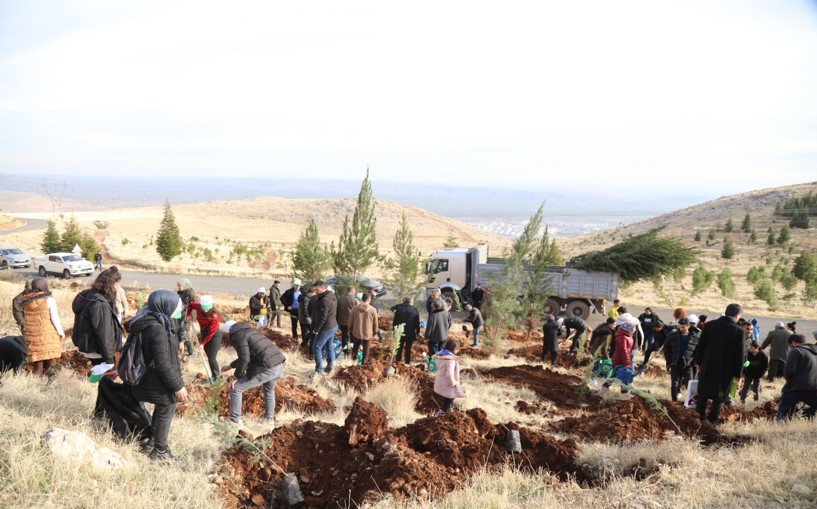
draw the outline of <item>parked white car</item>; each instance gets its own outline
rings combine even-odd
[[[61,275],[66,279],[76,276],[91,276],[94,272],[94,265],[89,261],[73,253],[62,252],[44,255],[33,259],[33,264],[40,276],[44,277],[48,274]]]
[[[17,268],[27,268],[31,266],[31,259],[18,248],[9,246],[0,246],[0,269]]]

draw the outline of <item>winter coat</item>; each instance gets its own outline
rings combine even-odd
[[[12,311],[13,317],[15,321],[19,327],[22,333],[24,333],[25,329],[24,313],[22,304],[23,298],[26,294],[26,291],[24,291],[15,296],[12,302]]]
[[[458,357],[454,355],[445,354],[447,355],[436,354],[432,357],[435,359],[438,370],[435,379],[434,388],[434,392],[442,397],[451,399],[464,397],[465,393],[460,383]]]
[[[755,379],[759,379],[763,377],[768,368],[769,360],[766,354],[762,351],[758,351],[756,354],[748,353],[747,358],[750,364],[744,370],[744,374],[746,378]]]
[[[298,302],[299,306],[297,311],[298,313],[298,318],[299,322],[308,326],[311,326],[311,319],[309,307],[309,303],[310,297],[306,293],[302,292],[298,298]]]
[[[432,311],[428,319],[425,330],[425,336],[429,342],[442,342],[447,340],[450,327],[452,323],[452,319],[450,313],[444,309]]]
[[[313,332],[318,333],[319,331],[326,330],[337,327],[337,321],[336,317],[337,311],[337,299],[334,293],[326,290],[325,292],[317,296],[317,300],[314,309],[311,309],[311,315]]]
[[[362,302],[353,309],[350,316],[348,325],[350,334],[353,338],[363,340],[369,340],[377,337],[378,323],[378,319],[376,309],[368,303]]]
[[[215,311],[208,314],[203,310],[198,302],[192,302],[188,305],[186,315],[190,316],[192,311],[196,311],[196,319],[200,327],[201,335],[201,340],[200,342],[202,346],[206,345],[215,335],[220,328],[220,316]]]
[[[17,371],[24,366],[27,360],[27,348],[23,336],[7,336],[0,339],[0,372],[11,370]]]
[[[472,324],[474,330],[477,330],[484,325],[484,321],[482,316],[480,310],[476,308],[472,308],[472,309],[468,317],[463,320]]]
[[[51,319],[48,301],[51,296],[50,292],[36,292],[24,296],[22,302],[25,320],[25,332],[24,337],[26,342],[28,354],[28,362],[35,362],[59,358],[62,351],[62,340],[59,332]]]
[[[817,345],[807,344],[802,344],[791,349],[787,358],[784,373],[784,377],[786,381],[781,392],[802,391],[817,391]]]
[[[182,301],[182,305],[186,308],[192,302],[198,301],[198,297],[195,291],[192,288],[188,288],[177,292]]]
[[[279,310],[283,309],[283,304],[281,298],[281,293],[280,288],[273,285],[269,290],[269,298],[271,302],[272,310]]]
[[[633,347],[633,336],[631,331],[624,327],[619,327],[615,333],[615,350],[613,354],[612,361],[613,366],[624,366],[628,368],[631,367],[632,358],[631,355],[631,351]]]
[[[295,300],[295,291],[293,288],[289,288],[282,294],[281,299],[282,304],[285,310],[287,308],[291,308]],[[291,316],[297,317],[298,309],[289,310]],[[303,289],[299,287],[299,293],[304,295]]]
[[[614,332],[612,328],[605,323],[600,326],[593,331],[588,348],[591,355],[596,355],[597,351],[602,358],[608,358],[609,356],[610,343],[614,336]]]
[[[235,369],[234,375],[237,379],[245,375],[250,380],[267,369],[277,366],[286,361],[286,357],[274,343],[262,333],[255,329],[247,322],[242,322],[234,325],[230,330],[230,341],[239,356],[229,365]]]
[[[784,328],[775,328],[774,330],[769,332],[767,336],[761,345],[761,350],[764,350],[771,345],[769,356],[770,360],[786,361],[790,348],[788,344],[788,339],[792,333]]]
[[[116,294],[114,302],[115,311],[118,315],[123,317],[128,315],[130,310],[129,310],[126,292],[121,286],[117,286],[116,290]]]
[[[697,329],[689,329],[688,334],[689,338],[686,348],[682,353],[680,350],[680,339],[681,335],[678,329],[669,334],[664,345],[664,349],[665,355],[670,365],[674,365],[686,368],[693,366],[695,361],[694,357],[696,348],[700,339],[700,331]]]
[[[337,299],[337,314],[336,316],[338,325],[344,327],[349,326],[351,313],[358,303],[355,295],[347,293]]]
[[[85,354],[99,354],[104,362],[110,364],[114,364],[114,354],[122,343],[122,332],[114,309],[109,301],[103,295],[92,289],[87,289],[76,295],[72,303],[72,310],[75,316],[72,338],[79,351]]]
[[[482,303],[484,299],[484,290],[481,288],[475,288],[471,295],[471,300],[474,306],[479,307]]]
[[[550,320],[543,325],[543,349],[547,352],[558,352],[559,347],[558,340],[558,323],[554,320]]]
[[[407,341],[412,341],[416,340],[421,331],[419,312],[416,307],[408,304],[399,304],[390,309],[394,312],[393,321],[393,327],[401,324],[405,324],[403,332],[402,340]]]
[[[265,295],[259,297],[258,294],[254,294],[249,300],[250,314],[251,317],[255,317],[260,315],[262,309],[267,309],[268,311],[271,307],[271,302],[269,298]]]
[[[716,320],[707,322],[701,334],[695,354],[695,364],[701,366],[699,374],[699,394],[701,398],[716,400],[721,399],[728,391],[733,379],[739,377],[741,373],[744,355],[744,332],[731,317],[722,316]]]
[[[653,338],[654,332],[654,325],[660,318],[654,313],[650,314],[642,313],[638,318],[640,324],[645,338],[649,339]]]
[[[567,335],[569,335],[569,331],[572,329],[583,332],[587,330],[588,326],[586,322],[582,318],[574,316],[570,316],[564,320],[563,324],[567,331]]]
[[[137,400],[165,405],[176,402],[175,392],[184,387],[178,353],[178,343],[175,338],[169,337],[165,328],[153,315],[146,315],[134,320],[127,322],[126,327],[129,332],[129,338],[133,338],[137,334],[141,335],[143,357],[148,368],[140,384],[132,387],[132,393]]]

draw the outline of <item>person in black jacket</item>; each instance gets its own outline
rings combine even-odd
[[[281,301],[284,308],[290,315],[293,340],[298,341],[298,326],[300,322],[298,318],[299,298],[302,292],[301,283],[300,279],[294,279],[292,282],[291,288],[287,289],[281,296]],[[302,336],[306,334],[302,327],[301,330]]]
[[[696,409],[702,420],[706,419],[713,424],[717,424],[721,408],[728,395],[731,384],[740,377],[744,359],[744,332],[737,324],[742,312],[742,307],[737,304],[729,304],[722,317],[707,323],[701,334],[695,354],[695,361],[699,373],[698,394],[699,398]],[[709,399],[712,403],[708,415],[706,411]]]
[[[25,324],[23,307],[22,303],[24,296],[25,296],[31,293],[31,279],[26,279],[23,291],[13,298],[12,303],[12,314],[23,336],[25,335]]]
[[[327,361],[326,372],[331,373],[335,358],[335,353],[331,345],[331,341],[338,329],[336,318],[337,308],[337,299],[333,292],[328,291],[326,283],[322,281],[317,281],[312,285],[317,297],[314,308],[310,308],[312,325],[312,330],[315,335],[312,350],[316,366],[316,373],[323,373],[323,353],[327,353]],[[323,348],[328,345],[328,350]]]
[[[743,375],[744,381],[740,394],[741,403],[745,404],[745,400],[751,386],[754,395],[754,399],[756,402],[759,398],[760,380],[767,370],[769,365],[769,361],[768,357],[760,348],[760,344],[756,341],[752,341],[749,347],[747,358],[748,366],[745,367]]]
[[[592,356],[597,356],[604,358],[610,358],[609,353],[611,343],[614,336],[614,330],[615,318],[607,318],[605,323],[593,330],[588,347],[588,353]]]
[[[267,325],[271,309],[271,302],[269,298],[266,294],[266,288],[260,287],[254,295],[249,299],[250,317],[258,327],[263,327]]]
[[[811,419],[817,412],[817,345],[805,344],[805,336],[798,334],[792,334],[788,339],[790,350],[787,357],[784,372],[785,381],[779,402],[777,420],[792,417],[798,403],[804,403],[807,408],[804,408],[804,416]]]
[[[558,337],[559,325],[552,313],[545,316],[545,322],[543,326],[543,348],[541,358],[542,362],[546,361],[546,355],[550,352],[551,364],[554,368],[557,364],[559,345]]]
[[[12,370],[16,373],[26,364],[27,356],[27,347],[23,336],[7,336],[0,339],[0,373]]]
[[[588,329],[587,323],[581,318],[577,316],[570,316],[564,320],[563,324],[565,328],[565,338],[570,337],[571,329],[575,331],[568,355],[575,355],[577,351],[584,347],[585,335]]]
[[[470,314],[464,319],[464,322],[472,323],[473,331],[473,340],[471,347],[479,347],[479,334],[484,324],[484,320],[479,309],[467,303],[464,307],[464,311]]]
[[[694,378],[694,354],[700,338],[700,330],[691,327],[689,318],[683,317],[678,320],[677,329],[669,334],[664,345],[666,357],[669,363],[671,380],[671,400],[676,402],[682,387],[686,387],[689,381]]]
[[[403,336],[401,337],[399,346],[395,356],[399,361],[404,353],[404,360],[405,364],[411,364],[411,352],[413,344],[421,330],[419,312],[414,305],[414,298],[407,296],[403,298],[402,303],[391,308],[394,314],[393,321],[393,327],[404,324]]]
[[[246,322],[237,323],[233,321],[229,321],[224,324],[224,332],[229,334],[230,342],[238,354],[238,358],[229,365],[222,367],[222,373],[234,369],[234,373],[227,383],[227,387],[230,392],[229,415],[230,423],[238,425],[242,424],[241,419],[243,392],[258,386],[262,384],[265,403],[265,418],[271,425],[274,421],[275,407],[275,387],[278,380],[282,377],[284,364],[286,357],[270,339]]]
[[[141,337],[144,360],[147,370],[140,383],[132,387],[133,396],[140,402],[150,402],[155,405],[152,417],[153,448],[148,456],[153,460],[170,460],[175,459],[168,446],[169,431],[178,401],[187,401],[187,392],[183,382],[178,355],[178,349],[172,328],[170,317],[181,316],[182,302],[177,293],[167,290],[156,290],[149,295],[147,305],[139,310],[133,318],[126,323],[126,330],[130,333],[129,341],[137,334]]]

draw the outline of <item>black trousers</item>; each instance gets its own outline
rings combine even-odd
[[[294,315],[292,314],[290,315],[291,325],[292,334],[293,340],[297,340],[299,336],[298,331],[299,320],[297,314],[297,309]],[[302,336],[306,334],[302,323],[301,328]]]
[[[164,451],[168,449],[168,440],[170,428],[177,404],[172,403],[167,405],[156,404],[153,412],[152,419],[154,446],[157,450]]]
[[[348,325],[339,325],[339,328],[341,332],[341,343],[344,350],[347,348],[350,338]]]
[[[453,404],[454,400],[455,399],[441,397],[442,401],[441,410],[444,412],[448,412],[451,408]]]
[[[673,364],[675,365],[671,365],[670,373],[671,379],[671,397],[672,401],[677,401],[678,397],[682,388],[686,387],[688,383],[694,376],[692,367],[685,367],[682,365]]]
[[[784,372],[785,363],[786,362],[778,359],[769,360],[769,364],[767,376],[769,381],[773,381],[776,377],[782,377]]]
[[[414,340],[410,339],[401,339],[398,349],[396,353],[396,357],[398,361],[402,358],[404,353],[404,359],[405,364],[411,364],[411,352]]]
[[[558,352],[556,351],[549,351],[552,366],[557,366],[558,360]],[[541,361],[545,361],[547,357],[547,352],[543,349],[543,350],[541,357]]]
[[[220,377],[220,368],[217,359],[217,355],[220,349],[222,340],[222,334],[221,330],[217,330],[213,338],[204,345],[204,350],[207,357],[209,365],[213,378],[216,379]]]
[[[761,378],[750,378],[746,377],[744,381],[743,387],[740,392],[740,397],[741,401],[745,400],[751,387],[755,397],[759,397],[759,391]]]
[[[700,416],[701,420],[707,420],[714,425],[718,423],[718,418],[724,402],[726,398],[726,394],[722,394],[717,399],[713,399],[710,407],[708,417],[706,414],[706,409],[708,401],[706,398],[699,398],[696,408],[697,411]]]

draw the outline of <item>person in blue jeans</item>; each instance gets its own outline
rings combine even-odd
[[[327,357],[326,373],[331,373],[336,355],[333,348],[324,348],[335,336],[338,326],[336,318],[337,308],[337,299],[334,293],[328,290],[326,283],[320,280],[314,283],[313,288],[316,294],[314,306],[310,305],[310,310],[312,322],[312,330],[315,335],[313,346],[313,352],[316,368],[316,373],[324,373],[323,356]]]
[[[230,394],[229,411],[229,423],[241,426],[243,392],[258,386],[262,384],[265,403],[265,411],[264,420],[274,424],[275,406],[275,387],[278,380],[282,377],[284,364],[286,357],[272,341],[247,322],[237,323],[231,320],[224,324],[224,332],[229,335],[230,342],[238,354],[238,358],[230,364],[223,367],[222,373],[234,368],[234,375],[228,379],[227,386]]]

